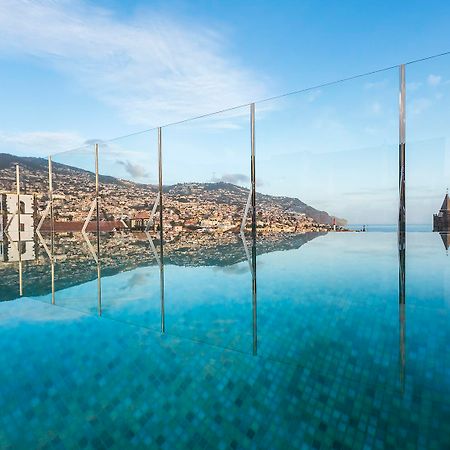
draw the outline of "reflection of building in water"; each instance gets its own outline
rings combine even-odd
[[[449,196],[447,191],[441,207],[438,213],[433,215],[433,231],[438,232],[442,232],[446,233],[450,232],[450,201]]]
[[[441,232],[442,233],[439,233],[444,244],[447,253],[450,246],[450,235],[449,233],[445,233]]]
[[[447,191],[445,197],[441,207],[438,213],[433,215],[433,232],[439,232],[440,235],[447,252],[450,245],[450,199]]]
[[[56,233],[60,233],[81,232],[85,223],[81,221],[55,221],[53,225],[53,231]],[[111,221],[99,221],[98,228],[100,232],[110,232],[126,230],[128,226],[121,220],[115,220]],[[95,220],[91,220],[86,227],[86,232],[97,232],[97,223]],[[43,223],[41,230],[43,232],[50,232],[52,229],[50,220],[48,220]]]
[[[150,213],[149,213],[145,211],[140,211],[135,214],[131,217],[129,221],[130,229],[135,230],[144,230],[147,226],[150,219]]]
[[[20,204],[17,203],[17,194],[7,193],[0,193],[0,260],[6,262],[19,261],[19,251],[22,261],[35,259],[35,195],[20,195]],[[20,235],[20,244],[19,241],[19,233]]]

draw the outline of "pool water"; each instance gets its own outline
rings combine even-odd
[[[387,232],[333,233],[313,237],[296,249],[258,253],[256,268],[257,292],[252,291],[252,273],[245,257],[232,264],[188,265],[164,264],[164,297],[161,296],[161,268],[154,263],[102,277],[100,308],[96,278],[55,291],[55,304],[51,304],[51,293],[26,291],[24,298],[0,303],[0,448],[221,448],[336,448],[449,449],[450,441],[450,260],[438,233],[412,232],[407,234],[406,302],[399,305],[399,263],[396,234]]]

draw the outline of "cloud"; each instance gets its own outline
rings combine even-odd
[[[215,182],[222,182],[234,184],[240,184],[249,183],[250,181],[250,177],[244,174],[225,174],[218,178],[214,177],[213,177],[212,181]]]
[[[376,115],[379,115],[381,112],[382,108],[381,104],[377,101],[374,101],[371,106],[371,112]]]
[[[320,89],[316,89],[314,90],[309,92],[306,97],[308,102],[311,103],[315,101],[317,99],[322,95],[322,91]]]
[[[407,82],[406,85],[406,92],[416,91],[418,89],[422,86],[422,83],[420,82]]]
[[[1,0],[0,5],[0,53],[35,58],[73,78],[96,98],[121,112],[128,122],[147,126],[162,125],[166,123],[248,102],[265,95],[265,83],[247,69],[229,53],[225,45],[226,37],[218,31],[217,23],[208,27],[194,22],[186,23],[146,10],[141,10],[133,17],[121,20],[110,10],[90,5],[80,0],[68,0],[57,2],[50,0]]]
[[[381,188],[377,187],[377,188],[373,190],[371,189],[362,189],[355,191],[344,192],[341,194],[342,196],[357,197],[362,197],[371,196],[375,197],[380,196],[385,196],[396,195],[398,189],[397,187],[387,188]]]
[[[129,161],[117,161],[117,164],[122,165],[125,169],[125,170],[131,177],[136,178],[145,178],[149,176],[148,172],[140,165]]]
[[[431,74],[427,77],[427,81],[430,86],[437,86],[441,83],[442,79],[442,77],[438,75],[435,75]]]
[[[131,275],[126,284],[119,288],[121,290],[128,290],[134,287],[139,286],[144,286],[150,283],[151,278],[149,273],[136,272]]]
[[[101,139],[92,138],[84,141],[84,145],[89,146],[89,145],[94,146],[95,144],[99,144],[99,146],[105,146],[107,145],[106,142]]]
[[[250,272],[248,265],[249,264],[243,263],[238,263],[236,264],[224,266],[214,266],[213,269],[214,272],[221,272],[230,275],[240,275],[249,274]]]
[[[384,80],[371,82],[367,82],[364,84],[364,88],[368,90],[373,89],[377,89],[386,87],[388,84],[387,80],[386,79],[382,79]]]
[[[428,109],[432,106],[432,101],[428,98],[414,98],[412,102],[411,103],[410,109],[413,114],[420,114]]]
[[[0,151],[10,153],[15,153],[39,156],[45,156],[70,149],[78,147],[85,143],[84,139],[76,133],[70,132],[57,132],[39,131],[29,132],[9,133],[0,131]]]

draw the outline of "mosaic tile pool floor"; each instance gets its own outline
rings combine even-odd
[[[406,305],[399,308],[396,237],[391,233],[361,235],[327,235],[314,240],[297,250],[270,253],[258,256],[257,328],[255,337],[249,272],[245,262],[227,268],[166,266],[165,334],[160,331],[161,316],[156,267],[144,267],[103,279],[102,317],[97,316],[93,282],[56,292],[56,305],[50,305],[48,296],[20,299],[0,304],[0,449],[54,448],[173,448],[368,449],[450,449],[450,303],[449,262],[438,236],[426,232],[408,235],[407,283]]]

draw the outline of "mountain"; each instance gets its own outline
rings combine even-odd
[[[0,189],[5,190],[5,180],[11,181],[15,181],[15,172],[13,172],[14,178],[11,178],[11,174],[15,169],[15,165],[19,164],[20,170],[26,173],[33,172],[42,180],[42,184],[47,184],[49,167],[48,163],[48,159],[37,157],[23,157],[4,153],[0,153]],[[95,182],[95,174],[89,171],[56,162],[52,162],[52,171],[60,175],[75,176],[82,174],[87,177],[93,182]],[[98,180],[103,183],[120,184],[124,183],[115,177],[100,175]],[[28,177],[22,173],[21,176],[21,181],[26,183]]]
[[[199,216],[206,218],[211,212],[207,206],[221,205],[225,208],[218,217],[228,216],[235,224],[241,218],[243,209],[247,201],[249,189],[226,182],[198,183],[193,182],[163,186],[163,192],[167,195],[166,207],[177,212],[170,220],[175,223],[179,220],[189,219],[189,212],[183,205],[198,205]],[[101,219],[109,220],[141,210],[151,210],[158,190],[155,185],[138,183],[100,174]],[[61,220],[84,220],[95,192],[95,173],[53,161],[53,181],[54,193],[65,196],[66,202],[58,209]],[[15,191],[15,163],[20,165],[21,193],[40,193],[42,202],[46,201],[48,188],[48,159],[33,157],[24,157],[0,153],[0,191]],[[286,223],[288,216],[304,215],[319,224],[331,225],[334,218],[325,211],[318,210],[296,198],[257,193],[257,210],[261,218],[274,221],[278,217],[286,217]],[[345,220],[336,219],[337,225],[345,225]]]

